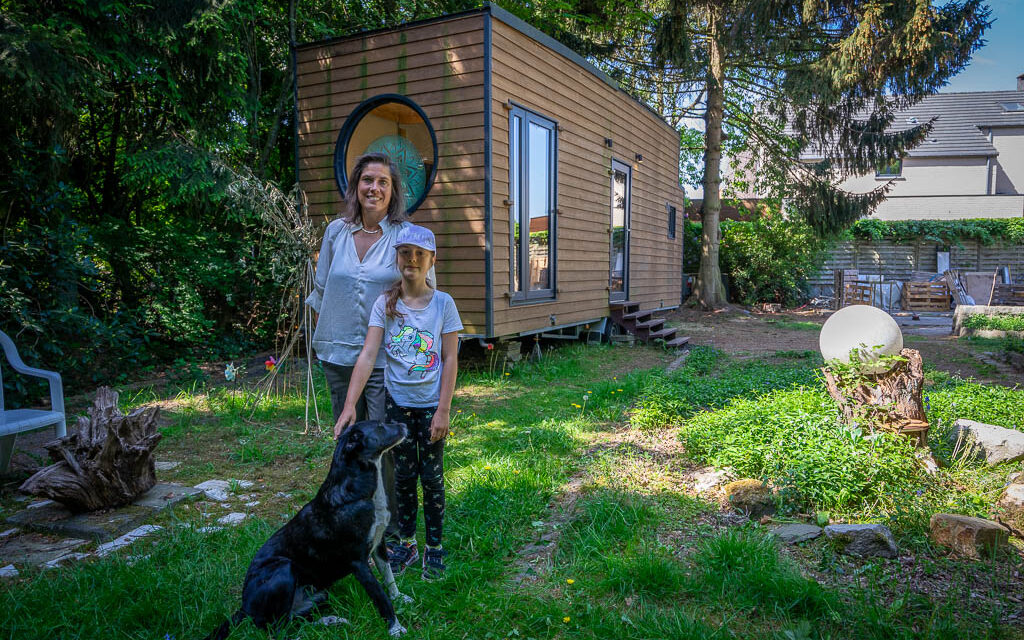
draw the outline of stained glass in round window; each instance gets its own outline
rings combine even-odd
[[[335,150],[335,175],[338,186],[343,195],[347,186],[347,177],[357,158],[365,153],[378,152],[387,154],[401,170],[408,213],[413,212],[425,199],[434,181],[437,161],[437,146],[434,130],[422,109],[406,97],[395,94],[384,94],[367,100],[356,107],[345,122],[339,134]]]

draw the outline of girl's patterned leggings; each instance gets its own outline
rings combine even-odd
[[[407,408],[398,406],[388,393],[386,400],[387,420],[406,424],[409,436],[392,450],[395,463],[395,488],[398,531],[401,538],[414,538],[418,508],[417,491],[417,478],[423,487],[423,505],[426,545],[441,546],[445,499],[443,472],[444,439],[430,443],[430,426],[436,407],[424,408]]]

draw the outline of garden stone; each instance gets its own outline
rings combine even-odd
[[[775,514],[776,506],[773,494],[770,488],[761,481],[752,479],[741,479],[725,485],[724,490],[726,497],[731,505],[737,510],[747,515],[751,518],[760,518],[761,516]]]
[[[175,505],[185,500],[196,498],[203,494],[203,490],[198,488],[169,483],[158,483],[135,500],[133,504],[160,510]]]
[[[209,480],[196,485],[195,488],[203,491],[208,499],[220,502],[228,501],[228,495],[230,486],[229,482],[222,480]]]
[[[244,513],[240,513],[234,512],[226,515],[218,519],[217,522],[224,525],[232,525],[237,524],[244,520],[248,516]]]
[[[86,553],[73,552],[53,559],[41,565],[45,569],[49,569],[58,568],[67,562],[76,562],[90,556],[90,554]]]
[[[154,525],[144,525],[129,532],[110,542],[98,546],[94,554],[98,557],[103,557],[120,548],[130,545],[138,539],[160,530],[162,527]]]
[[[83,539],[54,539],[53,537],[35,533],[29,533],[9,538],[0,542],[0,556],[7,562],[19,565],[39,566],[72,553],[75,549],[88,543]]]
[[[178,467],[181,463],[177,461],[154,461],[155,471],[169,471],[174,469]]]
[[[984,461],[990,466],[1006,462],[1024,460],[1024,432],[965,419],[957,419],[949,436],[953,447],[959,442],[961,450],[965,454]]]
[[[836,524],[825,527],[825,535],[836,544],[841,553],[862,557],[878,557],[895,558],[898,554],[895,540],[888,527],[878,524]]]
[[[984,554],[992,554],[1000,547],[1007,544],[1010,532],[1000,524],[984,519],[961,515],[937,513],[932,515],[930,522],[930,537],[936,543],[951,548],[953,552],[964,557],[977,558]]]
[[[47,507],[56,504],[53,500],[43,500],[34,502],[26,506],[26,509],[37,509]]]
[[[1024,483],[1013,483],[1006,487],[1005,491],[996,504],[997,507],[1008,522],[1019,531],[1024,529]]]
[[[821,527],[814,525],[795,523],[797,524],[787,524],[775,527],[770,531],[782,542],[786,544],[795,544],[817,538],[822,534],[823,530]]]
[[[11,564],[4,567],[0,568],[0,578],[11,578],[16,577],[20,574],[16,567],[12,564]]]
[[[2,539],[12,535],[20,531],[16,528],[12,528],[0,533],[0,539]]]
[[[331,615],[332,616],[325,616],[321,618],[317,621],[317,624],[325,626],[332,626],[340,624],[350,624],[348,620],[345,618],[340,617]]]
[[[58,503],[52,501],[49,505],[33,509],[25,509],[10,516],[6,521],[21,528],[49,534],[75,538],[86,538],[101,542],[109,541],[138,526],[153,515],[152,508],[130,505],[117,509],[75,514]]]
[[[707,467],[696,472],[693,476],[693,488],[696,493],[705,493],[715,489],[730,479],[731,474],[729,470],[725,469],[716,469],[712,467]]]

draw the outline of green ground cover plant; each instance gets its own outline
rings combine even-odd
[[[963,319],[963,326],[972,329],[981,329],[1011,331],[1024,331],[1024,315],[998,315],[972,314]]]
[[[879,486],[864,486],[863,476],[876,472],[894,493],[923,505],[933,489],[916,496],[917,476],[905,471],[902,443],[828,432],[828,445],[813,440],[836,410],[815,386],[816,359],[802,352],[754,361],[736,360],[711,349],[695,348],[683,367],[667,375],[663,368],[674,356],[646,348],[568,347],[500,374],[466,366],[453,407],[453,435],[446,451],[447,508],[445,546],[449,551],[447,580],[427,584],[412,570],[399,577],[400,588],[416,600],[398,611],[412,638],[719,638],[1012,638],[1005,616],[1017,606],[1000,589],[1020,566],[1010,558],[991,563],[934,597],[915,592],[899,561],[865,562],[834,556],[824,543],[804,549],[805,561],[782,549],[756,522],[733,528],[716,523],[717,505],[683,491],[679,470],[695,461],[658,450],[654,443],[682,437],[694,456],[732,456],[733,464],[773,470],[785,467],[778,456],[794,462],[789,476],[801,499],[836,505],[833,515],[883,515],[892,501]],[[260,502],[242,526],[205,533],[199,531],[229,509],[210,503],[187,504],[160,517],[161,532],[113,555],[45,571],[28,569],[0,590],[0,637],[9,638],[59,637],[169,639],[202,637],[237,607],[246,566],[259,545],[310,497],[324,476],[333,444],[329,437],[303,434],[304,397],[294,389],[245,404],[227,388],[198,385],[183,392],[142,392],[122,398],[126,407],[158,400],[169,408],[158,455],[183,464],[160,478],[191,485],[214,477],[253,480],[252,496]],[[385,627],[356,581],[345,579],[333,587],[324,613],[345,616],[351,624],[328,628],[293,620],[275,631],[275,638],[386,638]],[[950,411],[941,393],[991,419],[1010,419],[992,407],[1020,396],[997,396],[963,383],[932,392],[932,412]],[[551,544],[551,560],[525,581],[519,563],[533,549]],[[816,474],[814,459],[848,465],[843,478]],[[976,473],[966,465],[942,482],[974,488]],[[232,633],[233,640],[265,640],[268,635],[245,622]],[[6,492],[0,496],[0,518],[21,506]],[[940,572],[957,565],[938,556],[925,558]],[[330,415],[325,391],[315,398],[322,415]],[[638,370],[633,360],[640,354],[657,367]],[[852,495],[859,490],[872,492],[878,505]],[[768,444],[765,456],[754,451],[757,440]]]

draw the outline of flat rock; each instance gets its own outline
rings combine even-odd
[[[154,466],[156,471],[169,471],[174,469],[178,467],[181,463],[177,461],[154,461]]]
[[[223,480],[209,480],[196,485],[195,488],[204,492],[207,499],[222,502],[227,501],[229,493],[230,483]]]
[[[170,483],[158,483],[136,499],[133,504],[159,510],[175,505],[185,500],[193,499],[203,496],[203,489]]]
[[[15,534],[20,530],[16,528],[12,528],[5,531],[1,532],[0,533],[0,539],[8,537]]]
[[[776,506],[772,490],[761,481],[753,479],[742,479],[726,484],[723,489],[726,497],[731,505],[738,511],[745,514],[752,519],[774,514],[776,510]]]
[[[87,543],[85,539],[67,539],[54,537],[36,533],[28,533],[7,538],[0,542],[0,563],[5,563],[36,566],[45,564],[73,553],[75,549]]]
[[[20,574],[16,567],[12,564],[11,564],[0,568],[0,578],[11,578],[16,577]]]
[[[1006,462],[1024,460],[1024,432],[965,419],[957,419],[950,434],[950,441],[955,447],[958,442],[967,456],[986,462],[990,466]]]
[[[51,569],[60,567],[67,563],[74,562],[84,559],[90,556],[92,554],[86,553],[72,552],[53,559],[41,565],[45,569]]]
[[[159,531],[161,527],[153,525],[144,525],[125,534],[110,542],[98,546],[95,552],[96,557],[103,557],[118,549],[122,548],[131,544],[138,539],[149,535],[154,532]]]
[[[57,503],[52,503],[39,508],[22,510],[7,518],[8,523],[28,530],[71,538],[86,538],[101,542],[109,541],[137,527],[154,513],[151,508],[131,505],[115,509],[79,514],[75,514]]]
[[[1009,533],[1007,528],[995,522],[984,519],[956,514],[937,513],[932,515],[930,522],[930,537],[936,543],[951,548],[954,553],[968,558],[978,558],[984,555],[991,555],[1008,543]]]
[[[731,475],[729,471],[724,469],[717,469],[710,467],[697,471],[692,478],[694,491],[701,493],[705,493],[714,489],[727,482],[731,479]]]
[[[826,526],[824,530],[826,537],[833,541],[841,553],[865,558],[870,557],[878,557],[895,558],[898,554],[895,540],[888,527],[878,524],[836,524]]]
[[[817,538],[822,535],[823,530],[820,526],[805,524],[796,523],[780,525],[771,529],[771,533],[780,539],[780,541],[786,544],[795,544]]]
[[[238,524],[247,518],[247,514],[234,512],[218,518],[217,523],[225,525],[231,525]]]

